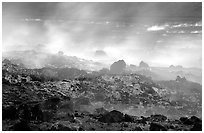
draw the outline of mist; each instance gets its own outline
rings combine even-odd
[[[56,54],[59,51],[63,51],[65,55],[72,56],[76,56],[80,58],[111,64],[115,61],[121,59],[125,60],[127,64],[138,64],[142,59],[151,66],[160,66],[181,65],[185,67],[193,67],[202,68],[202,10],[202,3],[7,3],[3,2],[3,30],[2,28],[3,37],[2,52],[34,50],[40,52]]]

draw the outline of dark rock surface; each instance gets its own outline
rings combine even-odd
[[[99,119],[100,122],[109,123],[119,123],[123,121],[124,120],[123,113],[120,112],[116,110],[114,110],[110,112],[106,114],[105,114],[100,118]]]
[[[155,123],[151,123],[150,126],[149,130],[152,131],[167,131],[167,129],[163,126],[161,124]]]
[[[153,107],[159,107],[167,110],[170,107],[181,107],[182,103],[180,102],[172,102],[168,99],[164,99],[162,96],[168,96],[166,90],[162,88],[151,80],[143,76],[134,74],[125,75],[108,75],[89,77],[78,77],[75,79],[63,79],[63,81],[49,79],[48,81],[44,80],[33,80],[32,77],[42,78],[40,72],[32,69],[27,69],[21,66],[15,65],[6,60],[3,65],[2,86],[2,127],[3,131],[95,131],[164,131],[168,130],[179,131],[179,130],[186,131],[200,131],[202,128],[202,121],[199,117],[191,115],[188,117],[183,117],[176,119],[171,119],[164,114],[151,114],[147,116],[142,116],[148,106]],[[140,116],[133,116],[122,110],[131,110],[140,112]],[[188,105],[188,102],[183,102],[187,105]]]
[[[189,130],[194,131],[202,131],[202,123],[197,123],[195,124],[194,124],[192,128]]]
[[[163,122],[168,119],[167,118],[167,117],[163,115],[157,114],[156,115],[152,115],[150,116],[150,120],[156,122]]]

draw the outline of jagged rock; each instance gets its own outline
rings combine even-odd
[[[124,120],[123,113],[120,112],[116,110],[114,110],[110,112],[106,114],[104,114],[101,118],[97,119],[101,122],[108,123],[119,123],[123,121]]]
[[[155,108],[159,105],[159,107],[169,107],[167,106],[163,106],[162,102],[174,103],[165,98],[165,100],[158,94],[160,87],[152,81],[148,80],[137,74],[120,74],[116,75],[106,74],[102,76],[86,77],[79,81],[80,77],[72,80],[57,81],[55,82],[48,80],[48,82],[40,76],[36,74],[34,70],[23,69],[26,73],[18,72],[22,70],[16,66],[11,66],[4,69],[3,79],[10,82],[4,82],[2,85],[2,97],[3,129],[10,130],[59,130],[57,131],[66,130],[121,130],[162,130],[201,130],[202,125],[202,120],[194,116],[190,118],[180,118],[180,120],[170,120],[166,121],[166,116],[160,115],[153,115],[150,117],[141,117],[141,119],[137,119],[133,116],[127,115],[115,110],[109,112],[103,108],[96,109],[95,113],[91,114],[96,107],[101,107],[103,106],[110,109],[113,103],[117,104],[130,103],[127,107],[135,108],[138,107],[139,111],[144,111],[137,105],[141,103],[141,107],[147,106]],[[83,113],[81,108],[79,109],[73,104],[79,104],[83,106],[84,110],[91,112],[88,113]],[[39,78],[37,82],[33,81],[32,77],[27,71]],[[28,74],[32,79],[32,80],[25,81]],[[181,104],[175,102],[172,106],[178,107],[177,104]],[[132,93],[136,89],[141,93]],[[176,109],[174,107],[175,114],[177,114]],[[114,104],[114,108],[120,107],[120,105],[116,107]],[[75,109],[79,111],[74,113]],[[9,72],[5,69],[9,68]]]
[[[183,124],[188,125],[192,125],[194,122],[189,119],[187,119],[187,120],[183,122]]]
[[[10,60],[8,59],[4,59],[2,62],[3,65],[7,65],[5,64],[10,65],[12,64]]]
[[[202,123],[202,120],[195,116],[193,116],[190,118],[190,122],[191,121],[194,123]]]
[[[162,122],[168,119],[167,118],[167,117],[163,115],[157,114],[155,115],[151,115],[150,119],[152,120],[150,121],[158,122]]]
[[[167,131],[167,129],[163,126],[157,123],[151,123],[150,126],[149,130],[152,131]]]
[[[199,124],[203,125],[202,124],[202,120],[195,116],[190,117],[192,118],[182,117],[181,116],[180,120],[183,124],[188,125],[194,125],[194,128],[191,130],[197,130],[198,127],[199,129]]]
[[[140,68],[149,68],[149,65],[143,61],[141,61],[139,65]]]
[[[180,119],[179,120],[183,123],[189,119],[186,117],[180,117]]]
[[[181,116],[180,120],[182,123],[186,125],[190,125],[202,123],[202,119],[201,121],[198,117],[195,116],[190,117],[192,118],[182,117]]]
[[[124,121],[127,122],[134,122],[134,118],[132,116],[125,114],[124,117]]]
[[[118,61],[113,63],[110,67],[110,73],[115,74],[122,74],[120,73],[124,72],[125,68],[126,68],[126,64],[124,60],[120,60]]]
[[[176,81],[180,82],[184,82],[187,81],[185,77],[181,78],[180,76],[177,76]]]

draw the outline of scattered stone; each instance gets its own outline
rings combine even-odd
[[[41,75],[42,72],[38,70],[22,68],[17,65],[11,64],[7,61],[4,61],[9,65],[3,64],[2,77],[3,84],[2,85],[2,129],[6,131],[10,130],[21,131],[39,130],[46,131],[61,131],[108,130],[128,130],[140,131],[144,130],[157,131],[175,130],[188,131],[202,131],[202,120],[195,116],[189,118],[185,117],[182,117],[178,120],[167,120],[166,116],[158,114],[151,116],[152,112],[149,113],[150,117],[134,118],[137,116],[131,116],[127,114],[124,114],[116,110],[110,111],[110,112],[103,108],[94,108],[105,106],[110,109],[108,104],[123,104],[140,105],[144,108],[146,105],[150,107],[159,105],[159,107],[165,107],[163,103],[171,103],[169,104],[176,107],[180,107],[179,103],[167,101],[169,99],[162,99],[158,92],[163,89],[144,76],[136,74],[124,74],[126,63],[122,60],[117,62],[112,66],[112,73],[114,69],[116,74],[119,73],[118,75],[113,75],[108,72],[104,72],[103,76],[96,76],[88,75],[91,77],[85,77],[79,80],[81,77],[76,78],[71,80],[66,78],[67,74],[60,76],[64,77],[59,80],[50,79],[46,77],[47,79]],[[52,75],[54,69],[44,69],[46,73],[50,71]],[[178,83],[185,80],[184,78],[178,77]],[[71,69],[63,69],[62,74]],[[143,110],[138,106],[139,111]],[[131,108],[136,108],[136,106],[132,106]],[[70,74],[75,75],[74,72]],[[79,104],[79,108],[76,108]],[[99,102],[103,104],[98,104]],[[174,111],[177,116],[176,111]]]

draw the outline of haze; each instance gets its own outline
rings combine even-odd
[[[162,66],[166,67],[172,65],[181,65],[185,67],[193,67],[202,68],[202,3],[20,3],[7,3],[3,2],[3,41],[2,47],[4,52],[10,51],[33,50],[52,53],[56,53],[59,51],[63,51],[66,55],[75,56],[82,58],[110,64],[120,59],[125,60],[127,64],[138,64],[142,59],[151,66]]]

